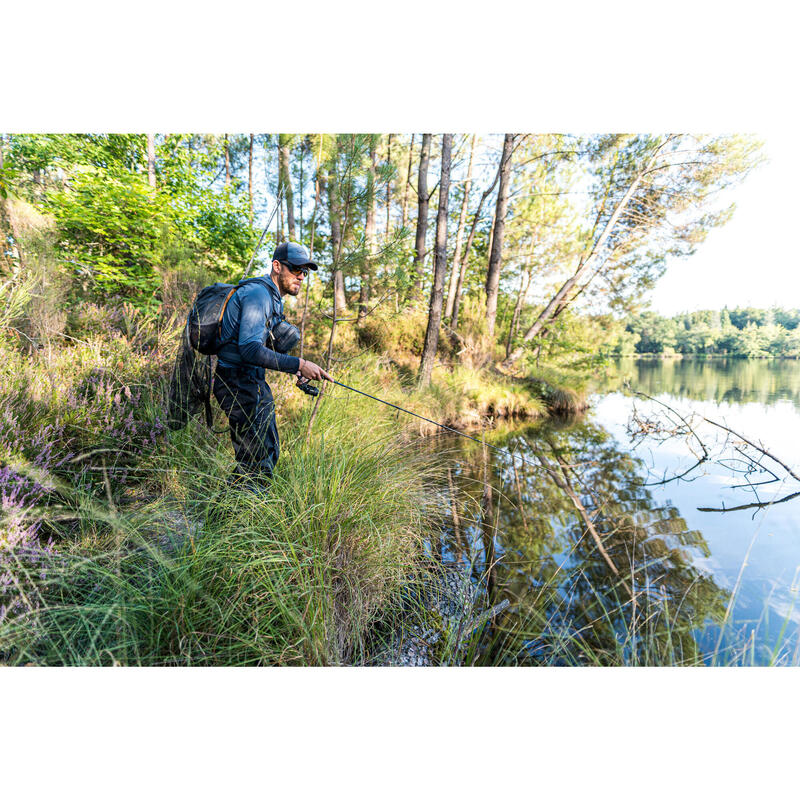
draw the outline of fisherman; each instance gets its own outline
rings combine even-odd
[[[314,362],[276,351],[265,346],[270,332],[283,317],[283,295],[297,296],[308,271],[318,269],[304,246],[294,242],[284,242],[277,246],[272,256],[271,271],[242,282],[227,304],[222,319],[220,340],[227,343],[220,348],[212,392],[229,419],[231,437],[237,463],[233,478],[258,486],[269,481],[279,457],[279,440],[275,417],[274,400],[269,386],[265,381],[265,368],[296,375],[299,386],[309,380],[332,380],[331,376]]]

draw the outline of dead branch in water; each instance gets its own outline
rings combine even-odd
[[[729,426],[700,414],[690,414],[688,418],[664,402],[642,392],[631,390],[632,394],[659,405],[665,410],[663,419],[657,415],[642,416],[635,407],[628,424],[628,433],[634,441],[649,438],[661,442],[678,437],[686,437],[688,441],[698,443],[703,453],[698,455],[689,443],[690,450],[697,460],[692,466],[678,474],[658,481],[640,483],[641,486],[663,485],[672,481],[687,480],[686,476],[707,461],[712,461],[732,473],[744,475],[744,481],[729,488],[743,488],[751,491],[756,498],[755,502],[726,507],[698,507],[698,511],[722,513],[753,509],[758,510],[793,499],[800,496],[800,490],[795,490],[777,499],[761,500],[758,494],[758,487],[786,481],[789,477],[800,484],[800,476],[780,458],[766,448],[762,441],[755,442]],[[705,443],[695,429],[698,422],[704,422],[725,432],[725,438],[719,447],[720,455],[713,457]],[[729,448],[737,453],[739,457],[723,457],[723,453]],[[752,481],[750,476],[769,475],[766,480]],[[778,467],[786,473],[781,477]]]

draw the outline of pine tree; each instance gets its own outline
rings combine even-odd
[[[428,321],[419,372],[419,385],[424,386],[429,384],[437,350],[442,314],[443,297],[447,258],[447,224],[451,158],[453,134],[444,134],[442,140],[441,174],[439,184],[439,196],[434,257],[434,278],[430,297]]]

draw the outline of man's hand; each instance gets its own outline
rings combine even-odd
[[[312,380],[324,380],[333,381],[333,379],[328,373],[315,363],[304,359],[300,359],[300,367],[299,372],[301,377]]]

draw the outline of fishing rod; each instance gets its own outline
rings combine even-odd
[[[261,247],[264,238],[281,203],[285,189],[285,187],[281,186],[276,196],[276,202],[272,212],[268,219],[242,277],[241,280],[244,280],[247,276],[252,266],[254,260]],[[276,234],[276,246],[277,244],[277,232]]]
[[[542,469],[549,472],[547,468],[539,464],[535,464],[527,460],[523,456],[493,445],[469,435],[463,432],[430,419],[416,413],[352,387],[335,380],[331,379],[331,382],[341,387],[360,394],[366,397],[418,418],[451,432],[497,451],[505,455],[511,456],[513,459],[518,457],[525,463],[529,464],[535,468]]]

